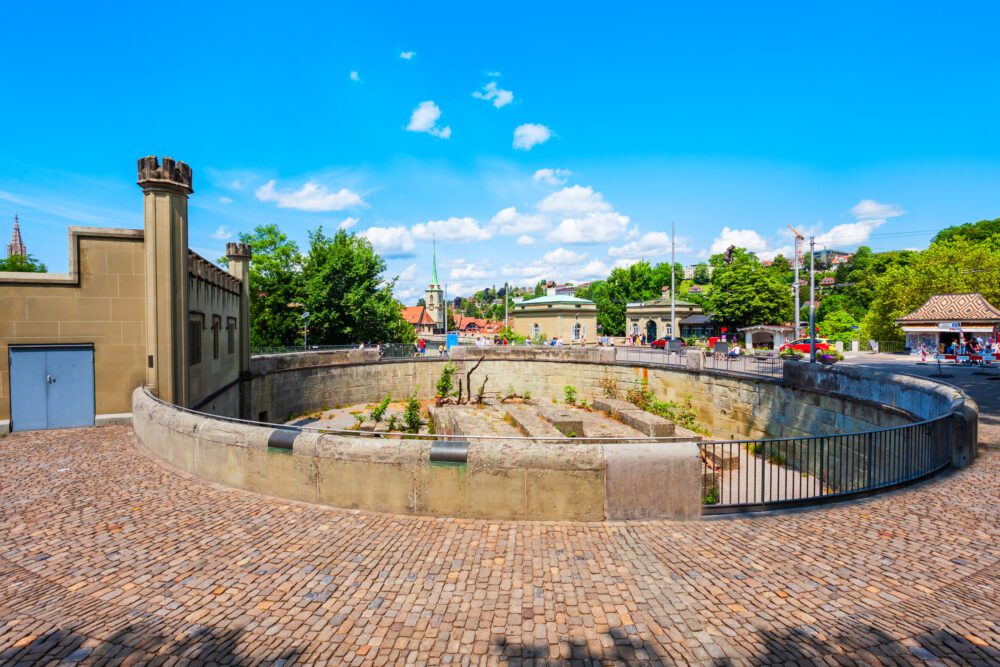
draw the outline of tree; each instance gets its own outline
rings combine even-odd
[[[251,343],[253,347],[297,345],[301,343],[301,310],[289,305],[300,303],[303,297],[301,268],[302,258],[297,246],[280,231],[276,224],[256,226],[252,233],[243,233],[239,235],[240,242],[250,244],[253,254],[249,269],[250,289]],[[224,257],[219,263],[227,263]]]
[[[792,320],[793,301],[790,287],[762,266],[756,256],[739,247],[733,254],[732,264],[725,264],[720,254],[710,258],[714,268],[712,279],[712,291],[706,299],[709,309],[717,319],[733,328],[762,324],[775,324]]]
[[[416,305],[418,306],[425,307],[426,305],[426,301],[424,297],[420,297],[422,298],[419,298]]]
[[[817,316],[819,331],[822,336],[830,340],[847,342],[855,339],[859,336],[854,329],[858,324],[857,320],[847,312],[840,310],[831,313],[822,320]]]
[[[941,231],[933,238],[931,244],[935,243],[951,241],[962,238],[972,241],[984,241],[996,235],[1000,234],[1000,218],[990,220],[982,220],[975,223],[968,223],[956,226],[949,227]]]
[[[43,273],[47,272],[46,266],[31,255],[27,255],[12,255],[5,259],[0,259],[0,272],[32,272]]]
[[[694,269],[693,282],[698,285],[706,285],[710,283],[711,277],[708,264],[704,262],[700,262]]]
[[[305,304],[310,313],[311,340],[319,344],[342,344],[362,341],[379,342],[412,342],[415,336],[412,328],[402,317],[401,307],[392,294],[396,279],[386,280],[383,276],[387,266],[366,238],[340,230],[332,237],[326,236],[321,227],[310,233],[310,249],[302,268],[304,283]]]
[[[959,236],[951,240],[932,243],[927,250],[910,254],[909,261],[891,265],[875,284],[873,301],[861,324],[862,336],[878,340],[901,340],[904,334],[894,321],[916,309],[934,294],[980,292],[990,303],[1000,303],[1000,236],[995,235],[982,242]]]

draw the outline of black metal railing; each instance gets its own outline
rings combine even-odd
[[[615,348],[615,361],[626,363],[637,363],[653,365],[687,367],[686,350],[674,351],[656,349],[648,347],[622,346]]]
[[[701,348],[684,348],[679,351],[671,351],[649,348],[624,346],[616,348],[616,361],[622,363],[638,363],[650,365],[681,367],[688,367],[687,355],[704,355],[703,369],[733,373],[782,378],[782,360],[774,352],[744,353],[737,355],[707,353]]]
[[[952,418],[951,414],[908,425],[858,433],[792,438],[701,442],[703,514],[714,514],[755,511],[814,504],[869,494],[916,481],[939,471],[950,464]]]

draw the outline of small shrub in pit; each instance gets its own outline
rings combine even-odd
[[[404,410],[403,419],[407,432],[412,433],[419,433],[419,430],[423,423],[420,414],[420,404],[414,393],[408,400]]]
[[[576,404],[576,399],[577,390],[573,385],[568,385],[564,387],[564,402],[567,404]]]

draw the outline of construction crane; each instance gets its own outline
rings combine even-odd
[[[794,275],[794,335],[793,340],[798,338],[801,330],[800,325],[800,296],[799,269],[801,254],[801,244],[805,237],[789,224],[788,227],[796,237],[795,246]]]

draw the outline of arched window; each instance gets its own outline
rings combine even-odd
[[[538,323],[534,323],[531,328],[531,333],[533,338],[541,336],[541,328]]]
[[[579,340],[582,338],[583,328],[581,324],[578,322],[573,325],[572,334],[573,340]]]

